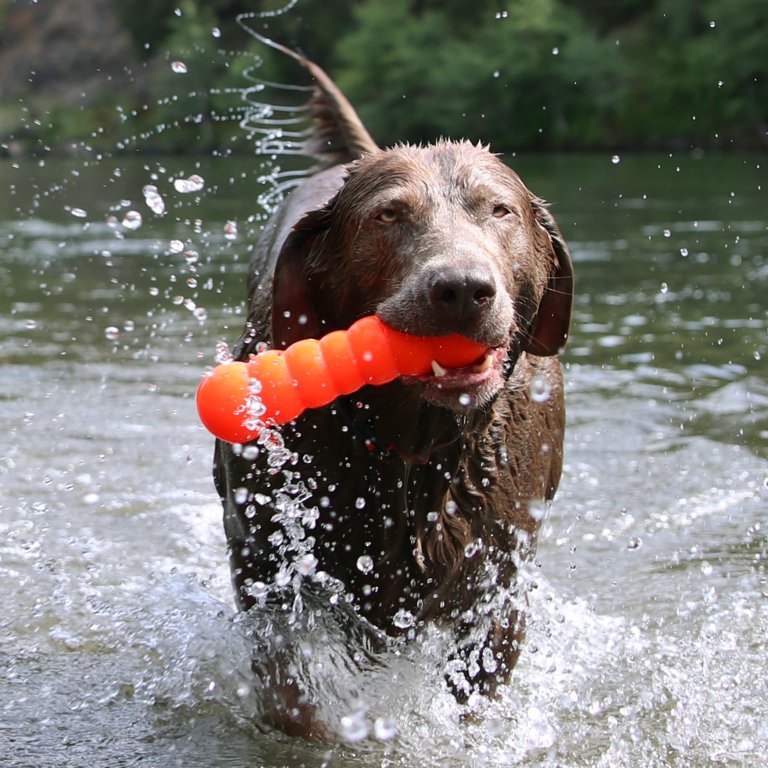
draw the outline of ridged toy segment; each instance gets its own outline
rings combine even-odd
[[[319,342],[323,357],[327,364],[329,373],[334,382],[338,394],[350,394],[365,385],[365,380],[357,366],[354,355],[349,343],[347,331],[338,330],[325,335]]]
[[[376,316],[359,319],[346,331],[333,331],[319,340],[309,339],[298,341],[284,351],[270,350],[253,357],[249,362],[231,362],[219,366],[203,377],[197,393],[197,407],[202,422],[215,436],[232,443],[246,443],[259,437],[253,422],[284,424],[296,418],[307,408],[315,408],[331,403],[338,395],[349,394],[366,385],[382,385],[402,375],[412,376],[430,373],[433,359],[445,368],[455,368],[476,363],[487,350],[484,346],[458,335],[431,338],[410,336],[389,328]]]
[[[275,350],[269,350],[257,356],[246,364],[249,381],[259,382],[261,390],[257,393],[265,412],[259,417],[265,420],[270,418],[279,423],[287,423],[300,415],[307,406],[302,399],[300,390],[289,368],[285,353]]]
[[[362,375],[366,384],[379,385],[386,383],[398,377],[400,373],[391,351],[388,333],[389,329],[376,317],[366,317],[352,324],[347,332],[347,338],[358,368]]]
[[[299,397],[307,408],[319,407],[328,403],[337,396],[337,388],[331,376],[327,360],[324,358],[320,342],[313,339],[306,339],[294,343],[285,350],[284,355],[289,372],[295,381]]]

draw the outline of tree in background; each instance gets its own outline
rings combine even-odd
[[[426,3],[418,14],[409,0],[367,0],[355,8],[356,28],[340,41],[336,52],[340,66],[337,78],[379,137],[387,143],[404,134],[414,140],[426,140],[442,133],[490,142],[501,149],[581,147],[614,140],[615,109],[623,96],[624,63],[610,46],[596,37],[577,12],[552,0],[519,0],[513,3],[479,2],[460,15],[436,3]]]
[[[306,54],[328,70],[353,101],[374,135],[385,145],[397,140],[426,141],[442,135],[487,141],[500,150],[550,149],[734,147],[755,148],[768,145],[768,47],[763,40],[768,24],[768,3],[764,0],[299,0],[283,15],[273,12],[289,0],[98,0],[113,3],[144,62],[130,89],[107,93],[106,109],[117,98],[123,99],[124,128],[140,136],[144,148],[198,151],[235,143],[247,148],[247,136],[238,128],[237,97],[231,91],[249,84],[244,72],[263,58],[258,74],[266,80],[295,84],[302,74],[288,57],[277,55],[248,35],[237,23],[237,14],[249,13],[252,28]],[[69,130],[79,121],[91,127],[104,116],[81,111],[48,126]],[[169,66],[174,59],[185,62],[188,73],[182,77]],[[3,18],[17,5],[0,0],[0,32]],[[40,0],[36,8],[58,0]],[[77,0],[84,7],[97,0]]]

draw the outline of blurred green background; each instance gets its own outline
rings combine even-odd
[[[690,149],[760,149],[768,146],[768,3],[764,0],[300,0],[284,13],[275,14],[280,2],[233,0],[0,0],[0,144],[5,153],[92,149],[190,152],[249,149],[249,140],[237,123],[244,107],[241,89],[249,84],[246,73],[263,59],[257,76],[280,82],[298,82],[292,62],[273,54],[236,23],[238,14],[249,13],[248,26],[302,51],[326,68],[350,97],[380,143],[431,140],[440,135],[490,142],[496,150]]]

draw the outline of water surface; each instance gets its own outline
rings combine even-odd
[[[573,336],[565,361],[569,415],[565,473],[540,546],[527,647],[508,689],[469,723],[443,688],[436,637],[379,658],[379,667],[353,674],[344,642],[329,626],[311,651],[326,663],[327,710],[348,742],[311,745],[270,732],[260,721],[250,662],[254,627],[234,620],[219,505],[210,478],[211,439],[197,421],[192,397],[202,371],[215,362],[217,344],[235,342],[242,319],[246,263],[263,215],[257,204],[259,164],[250,158],[3,161],[0,173],[0,509],[0,756],[8,766],[459,766],[760,766],[768,744],[766,532],[768,524],[768,400],[767,367],[768,222],[762,157],[610,156],[509,158],[532,189],[549,201],[575,256],[577,283]],[[152,213],[142,189],[155,184],[167,213]],[[178,193],[172,179],[203,176],[202,190]],[[140,228],[121,225],[130,210],[142,213]]]

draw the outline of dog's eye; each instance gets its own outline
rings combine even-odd
[[[498,204],[493,208],[492,215],[495,218],[500,219],[506,217],[512,213],[511,209],[507,206],[502,204]]]
[[[375,218],[383,223],[388,224],[394,223],[398,221],[399,217],[397,211],[392,208],[384,208],[378,212]]]

